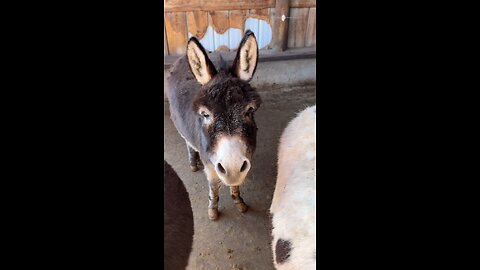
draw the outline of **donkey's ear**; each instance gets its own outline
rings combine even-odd
[[[187,55],[189,66],[192,72],[199,83],[203,85],[207,84],[215,75],[217,72],[213,64],[208,57],[205,50],[198,40],[194,37],[191,37],[187,45]]]
[[[258,60],[258,45],[253,31],[247,30],[241,42],[236,56],[233,62],[232,68],[235,75],[243,80],[248,81],[252,78],[255,72]]]

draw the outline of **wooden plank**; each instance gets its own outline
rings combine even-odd
[[[208,13],[211,15],[211,19],[212,25],[216,33],[220,34],[224,34],[230,27],[229,20],[229,12],[227,11],[212,11]]]
[[[275,17],[276,15],[275,8],[269,8],[270,19],[272,30],[272,41],[269,43],[268,48],[268,49],[272,49],[273,39],[273,29],[275,29]]]
[[[187,31],[200,40],[204,37],[207,31],[208,25],[209,27],[208,18],[208,12],[202,11],[193,11],[189,12],[186,12],[187,18]]]
[[[229,20],[229,11],[212,11],[209,12],[211,19],[212,24],[214,31],[214,42],[216,51],[229,51],[229,31],[226,31],[230,29]]]
[[[248,11],[246,10],[233,10],[229,11],[229,19],[230,27],[232,28],[236,28],[241,29],[242,33],[244,33],[244,25],[245,21],[247,18]]]
[[[307,24],[307,28],[305,40],[305,46],[308,47],[316,46],[316,8],[310,8],[309,11],[308,19]]]
[[[290,7],[297,8],[307,8],[316,7],[316,0],[290,0]]]
[[[225,10],[245,10],[254,9],[275,8],[276,4],[276,0],[195,0],[191,1],[181,0],[165,0],[165,12],[197,11],[196,10],[202,11]],[[307,8],[316,7],[316,0],[291,0],[289,6],[295,8]]]
[[[255,18],[267,21],[269,24],[270,22],[269,9],[267,8],[263,9],[251,9],[249,13],[249,17],[251,18]]]
[[[248,10],[233,10],[229,12],[230,33],[229,36],[229,46],[230,50],[236,50],[242,38],[245,31],[245,22],[247,18],[248,14]]]
[[[292,18],[287,19],[291,21],[289,23],[288,36],[288,48],[299,47],[305,47],[305,39],[307,24],[308,15],[309,9],[307,8],[290,8],[290,17]]]
[[[271,42],[272,38],[272,29],[271,17],[269,9],[267,8],[268,9],[264,9],[250,10],[250,14],[249,17],[258,19],[258,34],[257,38],[258,44],[260,49],[265,49],[267,45]]]
[[[289,20],[287,19],[283,21],[281,19],[282,15],[289,16],[289,10],[290,12],[289,4],[289,0],[276,0],[275,11],[276,15],[275,16],[273,32],[273,39],[271,45],[274,50],[280,51],[284,51],[287,47],[288,30]]]
[[[279,61],[290,60],[307,59],[316,58],[316,48],[293,48],[280,52],[272,50],[261,50],[259,53],[259,62],[264,62]],[[167,69],[181,56],[177,55],[170,56],[164,56],[164,68]],[[222,56],[227,63],[230,65],[236,55],[236,52],[230,51],[231,52],[222,53]],[[209,55],[213,60],[214,56]]]
[[[272,27],[272,30],[274,26],[276,13],[275,8],[269,8],[270,23]]]
[[[168,44],[166,34],[166,29],[164,25],[164,55],[168,55]]]
[[[187,39],[187,35],[186,16],[185,12],[170,12],[165,14],[165,23],[169,54],[184,54],[186,50]]]
[[[206,11],[229,10],[261,9],[275,7],[275,0],[193,0],[189,1],[185,0],[165,0],[165,12],[195,11],[196,10]]]

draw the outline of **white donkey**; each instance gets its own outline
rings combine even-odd
[[[270,212],[273,216],[273,239],[272,244],[275,269],[299,269],[306,270],[315,269],[316,265],[316,160],[316,105],[302,111],[288,125],[284,131],[280,140],[278,166],[278,175]]]

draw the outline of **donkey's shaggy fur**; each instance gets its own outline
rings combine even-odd
[[[190,38],[187,47],[187,54],[176,61],[171,68],[168,83],[167,94],[170,106],[171,118],[178,132],[186,141],[191,171],[198,171],[202,166],[209,182],[209,196],[208,215],[211,220],[216,220],[218,216],[218,191],[222,182],[230,188],[231,196],[238,210],[243,213],[249,209],[240,195],[239,187],[244,181],[251,167],[251,162],[256,145],[256,138],[257,128],[254,118],[254,113],[259,107],[261,103],[260,97],[256,91],[248,82],[253,76],[258,60],[258,46],[253,32],[247,30],[241,42],[236,56],[231,67],[227,67],[226,63],[221,58],[216,68],[200,42],[194,37]]]
[[[300,269],[304,270],[315,269],[316,263],[316,242],[315,238],[316,230],[316,152],[316,105],[301,111],[296,118],[292,120],[284,131],[280,140],[277,181],[270,211],[273,216],[273,240],[272,244],[274,264],[277,269]]]
[[[175,172],[168,163],[164,161],[165,176],[164,189],[164,261],[165,269],[170,269],[174,270],[181,269],[185,269],[187,265],[192,247],[194,230],[193,218],[193,214],[188,193],[183,183]]]

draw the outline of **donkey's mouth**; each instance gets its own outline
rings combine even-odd
[[[225,179],[221,177],[220,176],[220,180],[227,186],[239,186],[243,184],[244,183],[246,178],[236,179]]]

